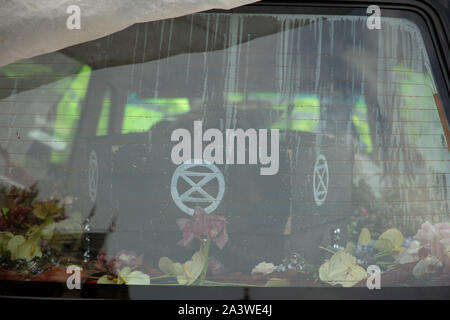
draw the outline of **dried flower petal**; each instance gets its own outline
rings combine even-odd
[[[183,238],[178,243],[178,245],[185,246],[189,246],[194,238],[201,240],[206,237],[215,242],[218,247],[222,249],[228,241],[228,234],[226,230],[226,226],[227,222],[225,217],[219,216],[213,213],[207,214],[201,207],[196,207],[194,213],[192,220],[184,218],[178,219],[176,221],[178,226],[183,233]]]

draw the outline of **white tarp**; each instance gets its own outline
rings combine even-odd
[[[96,39],[121,30],[133,24],[176,17],[197,12],[213,9],[227,9],[258,1],[256,0],[43,0],[39,1],[29,0],[0,0],[0,66],[8,64],[21,59],[28,58],[62,49],[69,46]],[[69,24],[74,21],[77,12],[67,8],[78,5],[80,16],[80,29],[68,29],[67,24],[69,18]]]

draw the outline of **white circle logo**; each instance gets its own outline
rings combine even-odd
[[[314,166],[313,181],[313,185],[314,199],[317,206],[321,206],[325,202],[327,195],[328,191],[329,179],[329,173],[327,161],[324,155],[321,154],[317,159]]]
[[[96,200],[98,189],[98,159],[95,150],[92,150],[89,156],[88,169],[88,188],[89,196],[90,200],[94,203]]]
[[[203,208],[206,213],[210,213],[216,209],[220,203],[223,197],[225,189],[225,183],[223,174],[215,165],[203,160],[188,160],[178,167],[173,174],[171,182],[171,194],[174,201],[180,210],[190,215],[194,215],[194,206],[188,206],[187,203],[198,204],[206,204]],[[178,189],[181,182],[188,185],[187,190],[180,194]],[[215,187],[216,191],[214,196],[203,189],[208,186]]]

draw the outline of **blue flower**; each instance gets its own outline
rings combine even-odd
[[[402,245],[404,247],[409,248],[413,240],[413,238],[411,237],[407,237],[409,238],[405,238]]]

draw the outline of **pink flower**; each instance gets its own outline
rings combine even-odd
[[[368,212],[366,208],[361,208],[361,212],[364,217],[368,217],[369,216]]]
[[[223,248],[228,240],[228,235],[226,229],[227,222],[225,218],[212,213],[208,214],[200,207],[196,207],[194,211],[193,220],[184,218],[178,219],[176,221],[178,226],[183,233],[183,239],[178,242],[179,245],[186,246],[190,245],[193,239],[196,238],[201,240],[206,237],[214,241],[219,248]]]
[[[422,243],[422,244],[429,245],[432,255],[438,258],[442,261],[446,261],[449,256],[450,252],[450,223],[438,223],[434,225],[428,222],[423,223],[421,227],[417,233],[414,238]]]
[[[120,252],[116,254],[114,258],[115,262],[115,268],[120,270],[126,267],[130,267],[133,270],[137,268],[142,265],[143,261],[143,255],[137,256],[136,252],[132,251],[122,250]]]
[[[143,262],[143,255],[137,256],[137,254],[132,251],[123,250],[113,256],[106,256],[103,250],[97,256],[96,268],[97,270],[106,272],[112,275],[117,275],[117,270],[120,270],[128,266],[132,270],[134,270],[141,266]]]
[[[429,243],[433,242],[436,236],[436,231],[434,226],[427,221],[423,223],[414,238],[422,243]]]

